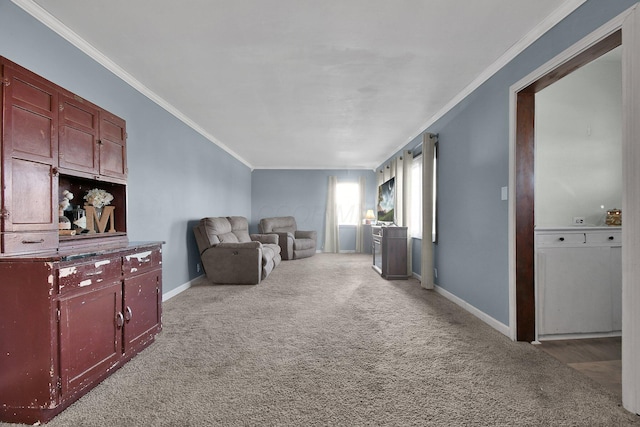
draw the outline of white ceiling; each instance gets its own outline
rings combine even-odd
[[[12,0],[118,74],[142,92],[252,168],[373,169],[416,136],[447,109],[585,0],[171,0]]]

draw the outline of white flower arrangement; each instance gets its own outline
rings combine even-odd
[[[95,188],[88,191],[84,198],[89,204],[97,208],[101,208],[109,204],[113,200],[113,196],[105,190]]]

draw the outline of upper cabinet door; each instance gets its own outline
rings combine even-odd
[[[48,82],[32,74],[26,74],[5,65],[3,72],[4,76],[3,81],[4,86],[3,97],[3,160],[5,164],[12,157],[35,161],[57,166],[58,149],[56,123],[58,93]]]
[[[61,93],[59,101],[59,168],[95,174],[99,173],[98,133],[99,127],[99,110],[94,106],[78,97],[74,97]]]
[[[99,143],[100,171],[100,175],[117,178],[125,179],[127,175],[126,156],[126,122],[122,119],[106,111],[102,110],[100,116],[100,139]]]
[[[2,163],[0,168],[2,181],[0,218],[3,232],[22,231],[56,231],[58,226],[57,203],[57,164],[58,160],[57,119],[57,93],[52,85],[35,75],[25,73],[1,63],[3,67],[2,90],[3,123],[2,128]],[[19,243],[25,242],[33,249],[45,249],[58,242],[49,235],[16,238]],[[13,240],[7,235],[3,235],[4,251],[15,246]]]

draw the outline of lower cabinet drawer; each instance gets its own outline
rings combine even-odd
[[[536,247],[558,247],[580,245],[585,244],[585,233],[583,232],[575,233],[577,232],[565,232],[567,233],[557,232],[559,233],[537,234],[536,237]]]
[[[128,254],[123,257],[123,272],[126,276],[133,275],[148,271],[158,267],[162,263],[160,250],[155,249],[153,250],[148,250]]]
[[[589,244],[605,245],[610,246],[620,246],[622,243],[621,236],[621,232],[617,230],[614,230],[610,232],[603,231],[597,232],[590,232],[586,233],[586,243]]]
[[[121,280],[122,275],[121,270],[121,257],[111,258],[93,259],[87,262],[66,265],[61,265],[57,272],[58,276],[58,292],[63,293],[74,289],[101,285],[109,282]]]
[[[45,231],[43,232],[12,232],[2,233],[2,253],[7,254],[17,254],[39,252],[44,252],[50,250],[57,250],[58,244],[58,235],[57,231]]]

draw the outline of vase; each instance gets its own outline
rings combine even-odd
[[[103,212],[103,207],[94,207],[97,219],[100,220]]]

